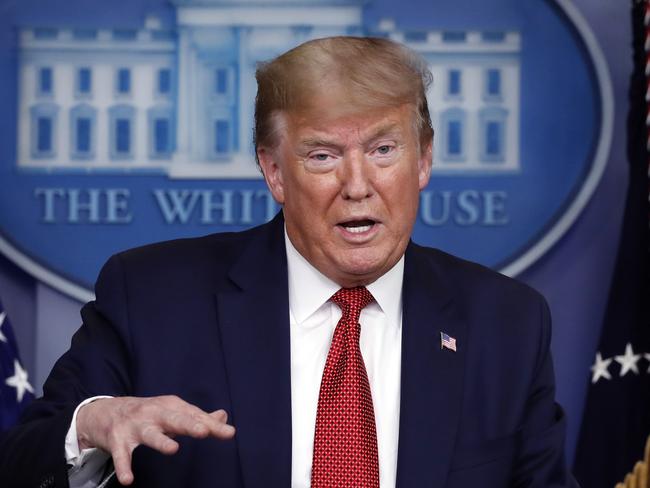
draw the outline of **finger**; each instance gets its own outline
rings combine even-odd
[[[222,409],[221,409],[208,413],[211,417],[221,422],[226,423],[228,419],[228,415],[226,411]]]
[[[121,485],[128,486],[133,482],[134,476],[131,469],[131,452],[125,448],[116,448],[112,453],[113,462],[116,475]]]
[[[216,437],[224,440],[232,438],[235,434],[236,430],[234,426],[227,424],[228,416],[227,412],[221,409],[211,413],[209,415],[213,422],[211,424],[211,433]]]
[[[193,418],[197,420],[201,425],[205,425],[208,431],[205,435],[210,435],[220,439],[229,439],[233,437],[235,433],[235,428],[227,424],[228,415],[226,411],[222,409],[217,410],[209,414],[197,407],[181,400],[184,404],[185,411],[191,412]],[[204,436],[202,430],[200,436]]]
[[[217,426],[212,428],[211,431],[212,435],[217,438],[223,440],[227,440],[233,438],[235,434],[236,430],[234,426],[225,423],[221,423]]]
[[[197,438],[204,438],[208,436],[212,436],[221,439],[229,439],[233,437],[235,432],[234,428],[218,418],[226,416],[225,412],[216,417],[212,416],[197,408],[191,405],[193,414],[189,416],[176,412],[166,419],[164,432],[168,434],[172,433],[191,436]],[[171,432],[166,429],[174,429]]]
[[[198,407],[185,401],[178,397],[173,395],[159,397],[165,408],[165,412],[172,415],[164,422],[169,423],[169,427],[174,428],[180,428],[182,431],[178,434],[195,435],[203,436],[208,434],[204,428],[196,423],[203,425],[210,422],[210,420],[207,413]],[[189,424],[192,418],[196,422]],[[184,416],[189,417],[189,419],[185,420]]]
[[[234,428],[226,424],[227,416],[226,412],[222,410],[222,415],[226,417],[221,421],[218,416],[215,418],[199,408],[175,396],[160,397],[166,408],[173,411],[172,415],[167,415],[163,418],[161,423],[166,434],[177,435],[186,435],[197,438],[204,438],[210,435],[220,439],[229,439],[233,437],[235,432]]]
[[[227,413],[223,408],[209,413],[194,405],[174,395],[167,395],[169,396],[158,397],[165,408],[172,411],[181,412],[194,417],[200,421],[206,421],[206,416],[210,415],[213,418],[226,422],[227,420]]]
[[[197,438],[206,438],[210,433],[210,427],[206,424],[209,422],[207,414],[200,416],[189,415],[177,411],[173,412],[167,412],[160,420],[160,425],[165,434],[172,435],[186,435]]]
[[[187,402],[181,398],[175,395],[165,395],[167,396],[155,397],[155,398],[163,407],[169,410],[183,412],[189,415],[197,413],[206,413],[196,406],[192,404]]]
[[[170,455],[176,453],[179,448],[179,444],[175,441],[164,434],[154,425],[149,425],[142,430],[141,435],[141,443],[164,454]]]

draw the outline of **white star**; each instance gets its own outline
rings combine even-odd
[[[5,336],[3,334],[1,329],[6,317],[6,312],[2,312],[1,314],[0,312],[0,341],[3,342],[7,342],[7,340]]]
[[[645,353],[644,355],[645,359],[649,361],[650,363],[650,353]],[[650,367],[649,365],[647,372],[650,373]]]
[[[28,381],[28,375],[26,371],[22,368],[18,360],[14,358],[14,375],[6,379],[5,383],[9,386],[16,388],[17,400],[20,404],[26,391],[33,393],[34,391],[31,385]]]
[[[608,368],[612,360],[611,358],[603,360],[600,352],[597,352],[595,364],[591,368],[592,373],[593,371],[592,380],[593,384],[597,383],[600,378],[611,379],[611,376],[608,370]]]
[[[636,374],[639,374],[637,363],[640,359],[641,355],[639,354],[634,355],[631,343],[626,344],[625,355],[620,355],[615,357],[616,361],[621,364],[621,368],[620,375],[621,377],[626,375],[628,371],[632,371]]]

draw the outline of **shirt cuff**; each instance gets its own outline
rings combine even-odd
[[[70,427],[65,438],[65,452],[67,464],[71,466],[71,469],[77,469],[82,466],[87,458],[97,452],[97,448],[84,449],[83,451],[80,451],[77,435],[76,420],[78,412],[80,408],[94,401],[105,398],[114,398],[110,396],[95,396],[87,399],[80,403],[74,411]]]

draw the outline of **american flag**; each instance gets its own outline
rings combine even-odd
[[[21,411],[33,398],[33,388],[29,382],[27,373],[20,363],[16,341],[6,312],[0,302],[0,431],[5,430],[16,423]]]
[[[441,332],[441,349],[445,348],[455,352],[456,350],[456,339],[443,332]]]
[[[575,456],[574,473],[581,486],[592,488],[610,488],[614,486],[629,486],[627,475],[644,455],[644,447],[650,431],[650,376],[644,363],[650,353],[650,239],[649,216],[650,108],[650,7],[647,1],[631,0],[632,35],[630,57],[634,64],[628,96],[627,139],[628,172],[627,189],[626,205],[619,243],[618,254],[602,325],[594,324],[601,332],[591,372],[585,368],[585,380],[590,382]]]

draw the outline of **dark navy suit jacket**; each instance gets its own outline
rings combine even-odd
[[[107,262],[96,284],[96,300],[82,308],[83,325],[74,336],[70,350],[58,361],[44,387],[44,396],[29,408],[20,426],[9,433],[0,449],[0,487],[68,486],[63,443],[75,407],[83,399],[100,394],[147,396],[175,394],[207,411],[225,408],[238,431],[232,441],[180,439],[181,451],[169,458],[142,446],[134,452],[135,487],[290,487],[291,467],[290,333],[286,258],[281,215],[268,224],[242,233],[219,234],[152,245],[118,254]],[[542,297],[526,286],[477,265],[410,243],[405,254],[400,416],[397,486],[401,488],[454,488],[557,487],[575,486],[564,465],[565,418],[554,400],[554,377],[549,349],[550,327],[549,311]],[[440,348],[440,331],[457,339],[457,352]]]

